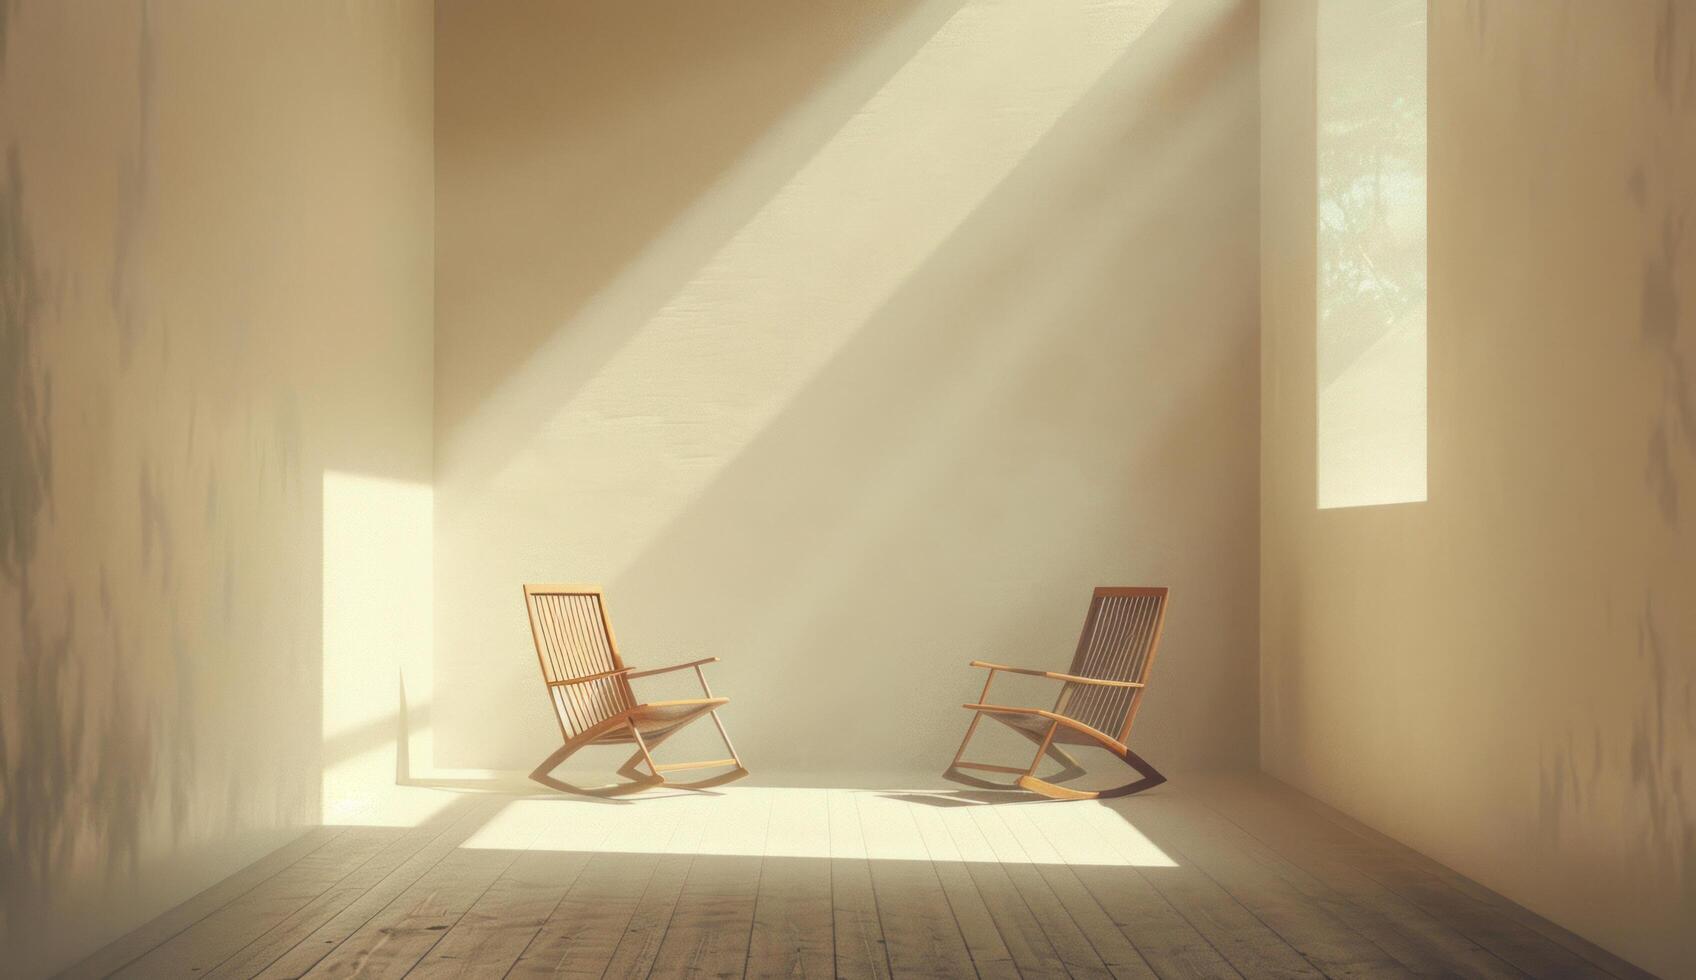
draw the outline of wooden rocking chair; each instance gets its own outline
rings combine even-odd
[[[1121,796],[1149,789],[1165,781],[1165,777],[1125,745],[1146,686],[1159,644],[1168,591],[1165,587],[1096,588],[1069,673],[1060,673],[972,661],[969,665],[990,671],[978,702],[963,705],[975,714],[946,777],[980,786],[1001,786],[959,773],[963,769],[1015,774],[1018,787],[1055,799],[1086,799]],[[1089,791],[1066,788],[1034,775],[1045,754],[1068,766],[1059,779],[1074,778],[1083,771],[1061,745],[1101,747],[1125,762],[1142,778],[1112,789]],[[985,714],[1037,744],[1036,756],[1027,769],[962,761],[967,746]],[[988,703],[988,693],[998,670],[1062,681],[1063,685],[1052,710]]]
[[[713,696],[701,668],[719,659],[711,657],[663,668],[638,670],[624,666],[604,606],[602,591],[598,586],[524,585],[529,620],[546,688],[565,743],[538,766],[529,778],[554,788],[589,795],[608,795],[666,784],[693,789],[724,783],[747,775],[715,710],[730,699]],[[617,771],[631,782],[586,790],[554,778],[551,773],[568,757],[585,746],[634,743],[638,749]],[[704,716],[711,717],[726,747],[729,758],[656,765],[651,753],[676,732]],[[693,668],[705,696],[700,698],[637,703],[629,683],[632,679]],[[726,772],[690,783],[668,783],[665,772],[728,767]],[[645,762],[650,775],[643,775],[636,765]]]

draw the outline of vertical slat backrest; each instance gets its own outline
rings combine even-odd
[[[1163,587],[1104,587],[1096,589],[1069,673],[1078,676],[1147,684],[1157,650],[1169,591]],[[1057,702],[1056,711],[1123,741],[1128,734],[1145,689],[1066,684]]]
[[[568,739],[634,705],[628,679],[618,675],[570,685],[563,682],[623,668],[599,588],[586,586],[525,585],[524,591],[532,632],[544,680],[564,737]]]

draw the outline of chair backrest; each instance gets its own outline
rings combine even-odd
[[[1077,676],[1147,684],[1161,635],[1168,591],[1166,587],[1097,587],[1094,594],[1069,673]],[[1123,742],[1128,735],[1146,688],[1116,688],[1068,683],[1061,693],[1054,711],[1090,726]]]
[[[569,740],[592,726],[635,705],[628,680],[621,675],[568,685],[566,681],[624,668],[606,613],[601,589],[597,586],[526,584],[524,590],[529,619],[544,680],[564,737]]]

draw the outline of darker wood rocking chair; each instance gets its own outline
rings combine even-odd
[[[1165,777],[1125,745],[1147,684],[1160,638],[1168,591],[1166,587],[1096,588],[1069,673],[1062,673],[1007,666],[973,660],[969,665],[990,671],[978,702],[962,705],[975,714],[945,777],[979,786],[1004,786],[960,773],[965,769],[1016,775],[1015,786],[1055,799],[1087,799],[1122,796],[1152,788],[1165,781]],[[1030,766],[1022,768],[963,761],[966,748],[984,716],[993,718],[1038,745]],[[1055,784],[1084,772],[1062,745],[1094,746],[1105,750],[1129,765],[1142,778],[1109,790],[1077,790]],[[1052,710],[987,703],[989,691],[998,671],[1048,678],[1063,683]],[[1036,770],[1046,754],[1067,767],[1064,773],[1051,779],[1037,778]]]

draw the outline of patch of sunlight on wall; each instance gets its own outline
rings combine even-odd
[[[1320,509],[1424,501],[1427,497],[1426,235],[1427,221],[1427,0],[1319,0],[1317,24],[1318,321],[1317,326],[1317,496]]]
[[[931,861],[1167,868],[1179,865],[1120,813],[1101,803],[1082,802],[1056,807],[1039,804],[1021,805],[1019,817],[1043,835],[1065,835],[1068,858],[1032,839],[1031,846],[1015,850],[997,847],[985,838],[973,810],[993,807],[948,794],[890,794],[853,790],[853,809],[870,830],[855,828],[845,838],[833,835],[824,789],[739,787],[719,791],[721,797],[649,796],[640,800],[641,813],[599,801],[561,798],[518,799],[508,803],[459,846],[471,850],[539,850],[608,853],[825,858],[849,857],[891,861]],[[683,810],[674,820],[694,826],[703,820],[745,821],[746,827],[672,834],[667,811]],[[998,833],[1000,815],[988,817],[989,832]],[[642,832],[641,820],[653,820],[656,832]],[[944,836],[951,842],[942,849],[935,843]],[[923,821],[932,831],[927,835],[916,821]]]
[[[419,719],[427,717],[430,684],[432,628],[432,490],[428,485],[332,471],[323,475],[322,758],[322,819],[326,824],[393,822],[385,808],[396,782],[399,749],[415,739]],[[408,702],[403,711],[400,692],[404,681]]]
[[[661,505],[643,509],[644,520],[606,526],[620,553],[635,556],[746,447],[999,186],[1061,118],[1117,63],[1166,8],[1168,0],[1070,7],[1017,4],[963,6],[659,309],[638,326],[605,366],[578,391],[550,408],[548,433],[559,445],[512,456],[493,481],[506,486],[551,485],[560,457],[572,458],[575,471],[623,485],[605,487],[607,494],[625,495],[624,485],[638,484]],[[639,478],[653,460],[694,460],[686,473],[674,468],[662,482]]]

